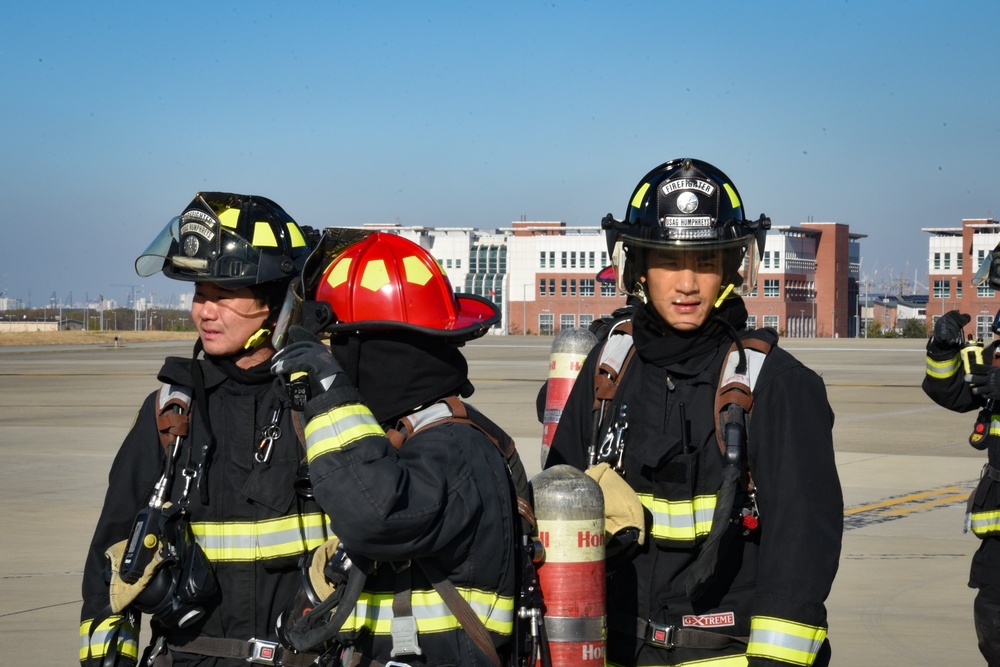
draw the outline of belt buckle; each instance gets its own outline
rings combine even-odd
[[[671,649],[675,648],[673,639],[676,627],[671,625],[662,625],[649,620],[645,640],[648,644],[667,649]]]
[[[277,652],[280,645],[279,643],[254,638],[248,641],[252,650],[249,658],[247,658],[247,662],[251,664],[266,665],[277,665]]]

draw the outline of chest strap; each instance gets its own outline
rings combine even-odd
[[[732,636],[700,629],[674,626],[626,616],[616,616],[609,617],[608,630],[635,637],[652,646],[667,649],[681,648],[696,649],[723,649],[735,646],[746,647],[749,637]]]
[[[221,658],[232,658],[241,659],[252,665],[271,665],[283,667],[307,667],[314,664],[319,655],[314,653],[298,653],[286,648],[275,642],[254,639],[244,640],[198,636],[183,644],[175,644],[168,641],[166,646],[172,651]]]

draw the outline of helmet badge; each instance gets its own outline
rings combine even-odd
[[[685,191],[687,192],[682,192],[677,196],[676,203],[677,206],[680,211],[685,214],[689,214],[694,213],[697,209],[699,204],[697,196],[693,192]]]

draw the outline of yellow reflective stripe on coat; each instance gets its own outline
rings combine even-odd
[[[716,494],[697,496],[693,499],[673,501],[657,498],[650,494],[637,494],[643,505],[650,510],[653,518],[651,534],[654,538],[668,540],[683,540],[690,541],[709,534],[716,504]]]
[[[973,512],[970,518],[970,528],[975,535],[982,537],[998,533],[1000,533],[1000,510]]]
[[[926,356],[926,375],[932,378],[939,379],[946,379],[955,375],[961,367],[961,362],[958,356],[948,360],[942,361],[935,361],[930,356]]]
[[[295,515],[254,522],[192,522],[191,529],[197,543],[201,546],[209,560],[214,562],[233,561],[245,562],[271,559],[299,555],[319,546],[328,540],[333,534],[329,527],[329,518],[321,512],[301,515]]]
[[[500,635],[512,635],[514,619],[514,599],[486,591],[457,587],[459,594],[465,599],[488,630]],[[349,632],[367,628],[376,635],[389,635],[393,616],[392,609],[394,594],[366,591],[361,594],[353,611],[344,623],[343,630]],[[451,631],[461,628],[461,624],[438,593],[433,590],[413,590],[410,599],[413,615],[416,621],[418,633],[435,633]]]
[[[139,655],[138,646],[139,627],[126,623],[121,615],[112,615],[100,623],[96,630],[91,634],[92,619],[88,619],[82,622],[80,628],[80,641],[79,658],[81,662],[91,658],[103,658],[108,654],[109,644],[112,640],[117,641],[116,653],[136,661]]]
[[[308,462],[312,462],[316,458],[325,453],[338,451],[355,441],[368,436],[384,436],[385,434],[368,408],[360,404],[352,404],[338,407],[314,417],[307,423],[305,430]]]
[[[806,625],[776,618],[756,616],[751,619],[751,632],[746,652],[748,656],[780,661],[796,665],[808,666],[813,664],[828,632],[822,627]]]

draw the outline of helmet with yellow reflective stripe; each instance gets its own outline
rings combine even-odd
[[[167,277],[180,280],[213,282],[230,290],[278,281],[287,281],[300,273],[309,251],[305,233],[279,205],[269,199],[259,196],[214,192],[204,192],[198,194],[179,216],[172,219],[167,226],[136,260],[136,272],[143,277],[162,271]]]
[[[619,222],[609,215],[602,222],[615,268],[619,289],[628,294],[642,295],[638,280],[643,273],[645,252],[651,249],[699,250],[718,249],[724,251],[723,287],[733,286],[726,292],[747,293],[754,287],[758,262],[770,224],[770,219],[762,215],[756,221],[745,218],[743,202],[734,184],[721,170],[703,161],[683,157],[663,163],[646,174],[633,191],[624,220]]]
[[[329,304],[333,312],[333,323],[323,327],[331,333],[357,331],[406,330],[458,340],[470,340],[484,335],[492,325],[500,321],[500,312],[493,302],[471,294],[457,294],[440,265],[430,253],[418,244],[395,234],[376,232],[347,248],[335,258],[325,270],[316,287],[316,300]]]

